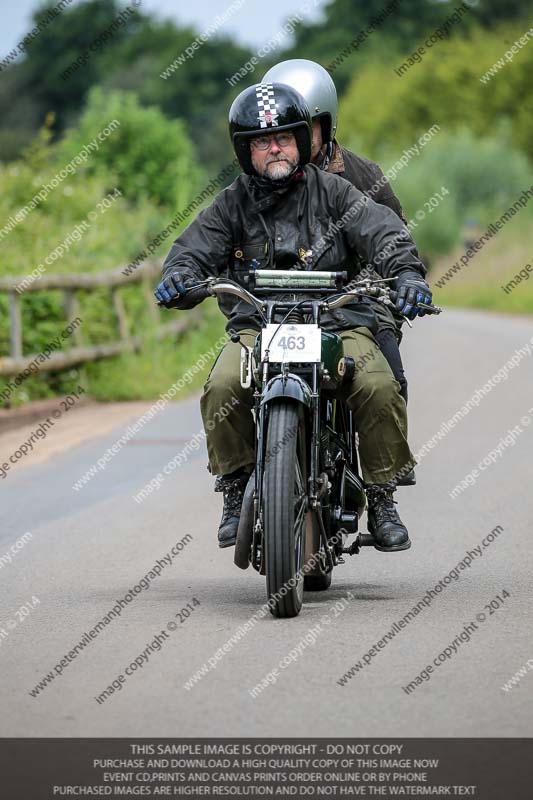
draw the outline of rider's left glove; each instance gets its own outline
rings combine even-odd
[[[422,278],[414,278],[410,277],[403,280],[399,277],[397,281],[398,296],[396,302],[396,307],[398,311],[409,319],[413,320],[418,315],[421,317],[426,314],[426,310],[417,306],[417,303],[431,304],[432,300],[432,293],[426,281]]]

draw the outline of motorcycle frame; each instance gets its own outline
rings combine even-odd
[[[326,559],[328,573],[337,564],[342,562],[342,541],[338,542],[328,538],[322,515],[320,496],[324,474],[320,475],[320,433],[323,425],[327,426],[348,465],[357,467],[357,454],[353,416],[341,402],[321,393],[323,377],[320,363],[301,364],[297,374],[288,371],[288,366],[283,373],[277,361],[275,374],[271,374],[271,363],[267,357],[258,364],[255,372],[260,378],[260,386],[254,375],[254,412],[256,427],[256,453],[253,530],[251,564],[260,574],[264,574],[263,522],[261,513],[263,504],[263,477],[265,465],[266,429],[268,410],[277,399],[287,399],[287,394],[273,394],[265,399],[268,389],[276,382],[287,384],[289,380],[300,383],[301,391],[293,394],[293,400],[304,405],[307,424],[306,437],[308,450],[309,468],[307,492],[308,511],[315,515],[318,523],[320,540]],[[297,301],[295,292],[295,300],[267,300],[266,305],[266,322],[271,323],[275,314],[297,310],[300,314],[313,317],[309,324],[319,324],[324,299]],[[330,485],[325,491],[331,490],[332,498],[336,487]],[[336,294],[338,290],[332,289],[321,293]],[[308,535],[307,526],[304,535]]]

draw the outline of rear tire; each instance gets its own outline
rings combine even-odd
[[[267,589],[271,612],[275,617],[286,618],[298,616],[303,602],[304,580],[302,569],[304,562],[305,516],[307,508],[307,461],[305,449],[305,423],[302,407],[299,403],[280,401],[270,407],[266,440],[266,454],[263,487],[265,565]]]

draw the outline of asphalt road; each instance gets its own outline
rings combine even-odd
[[[27,531],[32,535],[8,562],[0,561],[1,736],[533,736],[533,674],[527,672],[517,687],[506,692],[500,687],[533,656],[531,606],[533,479],[533,426],[520,419],[533,414],[533,343],[531,352],[426,454],[418,468],[418,486],[398,491],[399,509],[410,529],[413,546],[408,552],[387,555],[368,548],[335,571],[330,592],[306,595],[302,615],[292,620],[260,619],[191,690],[184,683],[257,612],[266,599],[264,580],[251,570],[243,573],[233,565],[233,550],[220,551],[215,543],[222,496],[213,494],[201,435],[198,396],[169,406],[156,416],[79,492],[71,487],[123,433],[126,420],[95,436],[90,427],[66,449],[52,451],[48,459],[23,459],[0,483],[0,558]],[[450,311],[440,317],[418,321],[402,346],[410,383],[411,446],[416,453],[462,405],[533,336],[531,320]],[[376,643],[498,525],[494,540],[391,639],[343,686],[336,681]],[[183,538],[182,551],[73,658],[60,662],[130,589]],[[196,433],[201,446],[140,505],[132,499]],[[478,616],[477,630],[408,694],[403,689]],[[515,427],[515,433],[473,485],[452,500],[451,491]],[[103,702],[94,700],[144,651],[141,665]],[[253,698],[248,691],[277,667],[276,681]],[[56,677],[33,698],[29,692],[59,664]],[[60,433],[58,424],[38,446],[44,450]],[[143,405],[135,403],[127,420],[135,421]],[[190,602],[190,617],[175,617]],[[294,662],[279,663],[293,650]],[[486,608],[498,594],[502,601]]]

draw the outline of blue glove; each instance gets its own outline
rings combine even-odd
[[[168,307],[173,304],[185,295],[186,291],[179,273],[174,271],[172,274],[164,278],[159,284],[154,293],[158,301]]]
[[[421,317],[426,314],[426,310],[417,307],[417,303],[421,302],[427,304],[431,304],[432,300],[432,293],[426,281],[422,278],[407,278],[403,280],[399,278],[397,283],[398,289],[398,297],[396,301],[396,309],[409,319],[413,320],[418,315]]]

